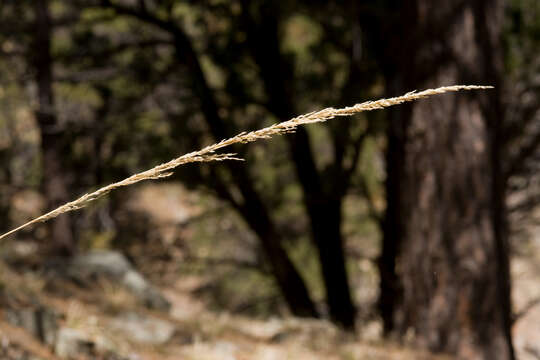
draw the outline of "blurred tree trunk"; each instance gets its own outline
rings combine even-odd
[[[235,206],[260,239],[267,259],[270,265],[278,286],[292,313],[297,316],[308,317],[317,317],[318,313],[310,297],[306,286],[300,274],[289,257],[282,244],[282,238],[276,230],[269,213],[254,185],[250,176],[243,164],[228,163],[227,167],[242,197],[242,201],[238,203],[230,194],[222,180],[216,177],[213,181],[220,182],[221,194]],[[212,134],[216,140],[224,139],[233,135],[219,114],[217,103],[204,75],[196,53],[187,35],[178,29],[172,33],[175,37],[175,45],[179,58],[183,58],[185,62],[192,72],[193,86],[201,102],[201,109]]]
[[[297,316],[308,317],[317,317],[318,313],[310,297],[304,281],[283,247],[282,238],[277,231],[268,211],[249,174],[244,165],[233,162],[226,162],[222,168],[228,175],[223,177],[214,172],[206,181],[211,183],[221,197],[231,203],[239,212],[253,231],[257,234],[277,284],[292,313]],[[164,20],[145,9],[138,9],[114,3],[107,0],[102,0],[102,5],[113,9],[119,14],[135,17],[141,21],[158,27],[172,36],[177,57],[190,71],[193,90],[200,102],[202,112],[211,134],[217,141],[231,137],[234,133],[218,110],[218,104],[213,91],[209,85],[195,49],[189,36],[184,32],[182,28],[173,22]],[[241,196],[241,200],[234,197],[230,191],[233,186]],[[228,183],[227,177],[232,179],[232,184]],[[235,148],[236,152],[241,153],[241,149]]]
[[[243,193],[245,198],[245,202],[238,207],[239,211],[252,229],[258,236],[260,240],[268,262],[270,266],[279,288],[291,311],[294,315],[304,317],[319,317],[314,304],[311,300],[306,286],[300,274],[292,262],[282,244],[282,238],[276,229],[270,218],[269,214],[258,195],[254,191],[245,189]]]
[[[387,180],[387,211],[383,249],[380,262],[382,284],[380,305],[387,330],[395,326],[402,331],[413,328],[419,344],[432,350],[452,353],[466,359],[512,359],[513,355],[510,331],[510,290],[508,250],[505,220],[505,186],[501,170],[501,125],[503,111],[499,89],[485,94],[463,94],[439,97],[412,105],[412,110],[400,109],[401,116],[389,118],[399,123],[389,125],[388,176],[400,177]],[[399,74],[387,71],[386,76],[396,76],[398,80],[386,79],[395,86],[432,87],[446,84],[479,82],[501,86],[501,58],[498,42],[502,18],[501,1],[450,1],[441,3],[419,0],[404,5],[407,14],[393,31],[407,36],[392,44],[393,59],[407,65],[393,64]],[[386,70],[391,69],[392,63],[386,53]]]
[[[398,260],[399,266],[397,273],[403,289],[403,301],[400,305],[401,329],[414,328],[419,342],[432,350],[456,353],[466,358],[510,359],[511,347],[506,320],[508,309],[504,305],[509,294],[502,291],[505,278],[499,252],[495,221],[500,220],[495,214],[497,205],[491,192],[494,184],[490,147],[490,134],[477,99],[463,95],[450,96],[415,106],[405,151],[405,175],[402,179],[402,213],[405,223]]]
[[[406,192],[401,181],[406,177],[406,154],[407,134],[410,124],[414,104],[404,104],[384,110],[387,118],[385,162],[386,178],[385,185],[386,201],[387,205],[382,223],[383,238],[380,252],[377,262],[380,278],[378,309],[383,322],[384,334],[391,334],[396,327],[398,308],[403,296],[403,290],[397,272],[397,259],[403,239],[405,227],[405,213],[406,209],[403,197]],[[410,1],[400,6],[395,5],[392,1],[388,1],[384,10],[386,21],[367,12],[359,13],[361,23],[369,35],[367,46],[371,48],[382,70],[385,81],[385,97],[395,97],[418,87],[422,80],[416,66],[414,54],[419,50],[417,35],[418,23],[416,2]]]
[[[304,201],[310,221],[312,238],[318,250],[325,284],[330,315],[333,321],[350,330],[354,327],[355,313],[347,276],[341,228],[342,201],[354,167],[348,168],[343,167],[332,172],[317,169],[306,129],[300,128],[295,135],[287,137],[297,172],[304,194]],[[236,208],[260,239],[281,290],[294,314],[305,316],[318,316],[317,312],[301,277],[282,245],[282,235],[278,233],[269,211],[256,189],[248,171],[242,164],[225,164],[228,176],[220,177],[217,172],[208,181],[218,192],[222,198],[227,200]],[[267,97],[266,108],[282,120],[288,119],[295,114],[292,85],[295,76],[280,49],[277,7],[271,3],[243,2],[242,14],[247,25],[246,32],[251,53],[260,69],[261,78]],[[145,8],[130,6],[108,0],[101,0],[101,6],[112,8],[119,14],[131,16],[166,31],[172,36],[178,59],[189,68],[194,92],[201,104],[201,109],[212,136],[218,140],[228,137],[234,133],[232,123],[218,111],[219,104],[213,91],[206,80],[196,51],[190,38],[181,27],[169,18],[159,16]],[[241,200],[231,194],[231,188],[241,195]],[[248,14],[248,9],[256,10]]]
[[[69,200],[68,182],[66,171],[62,166],[62,158],[63,154],[62,145],[62,131],[59,126],[54,104],[52,61],[50,52],[52,27],[47,0],[34,0],[35,23],[33,51],[33,62],[37,86],[38,106],[35,112],[41,134],[41,140],[43,173],[42,188],[47,200],[47,208],[55,208]],[[49,223],[49,234],[54,251],[61,253],[72,253],[75,249],[71,226],[70,215],[65,214]]]
[[[402,214],[402,196],[403,190],[401,181],[405,175],[405,136],[409,122],[412,108],[410,104],[403,104],[400,109],[392,108],[387,110],[388,126],[386,134],[388,143],[385,154],[386,168],[386,179],[385,186],[387,205],[382,225],[383,240],[380,254],[377,261],[380,277],[380,290],[378,302],[378,307],[383,323],[384,332],[388,334],[394,330],[394,317],[396,306],[400,301],[402,293],[396,271],[396,261],[400,248],[401,238],[404,228],[404,218]],[[397,76],[387,81],[387,97],[403,94],[402,85],[397,83]]]
[[[304,203],[310,222],[311,237],[318,252],[326,294],[327,303],[330,316],[333,321],[346,329],[353,330],[355,325],[355,317],[356,311],[352,300],[346,268],[346,262],[344,250],[344,241],[341,230],[342,216],[342,204],[346,191],[347,176],[345,171],[324,172],[317,170],[312,148],[307,130],[302,127],[286,137],[295,167],[298,179],[302,187]],[[256,5],[243,1],[243,12],[250,49],[259,67],[268,98],[268,109],[281,120],[289,119],[295,115],[294,100],[294,72],[281,53],[279,39],[279,14],[275,4],[264,3]],[[332,186],[338,183],[342,186]]]

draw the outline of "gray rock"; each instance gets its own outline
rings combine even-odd
[[[57,341],[54,349],[57,356],[64,358],[76,358],[82,355],[92,356],[95,352],[95,347],[92,342],[87,340],[84,334],[78,330],[70,328],[62,328],[58,333]]]
[[[112,360],[126,360],[137,359],[131,356],[127,358],[116,353],[111,343],[108,343],[107,339],[100,336],[96,339],[95,337],[90,338],[88,334],[78,329],[64,327],[59,330],[56,345],[55,343],[54,350],[56,355],[61,358],[68,359],[89,359]]]
[[[133,269],[131,265],[124,255],[116,251],[102,250],[94,250],[84,254],[80,254],[73,259],[70,265],[69,272],[74,275],[82,275],[103,274],[118,278],[122,277],[127,272]]]
[[[36,307],[10,308],[4,311],[6,320],[12,325],[22,327],[33,335],[42,342],[51,346],[55,343],[58,329],[57,321],[58,315],[52,310],[43,306],[38,306]]]
[[[103,275],[109,277],[118,282],[128,289],[142,304],[149,308],[164,311],[170,310],[170,304],[157,289],[152,286],[140,273],[136,271],[124,255],[116,251],[106,250],[95,250],[88,253],[76,256],[71,262],[68,268],[68,274],[73,277],[83,282],[91,276],[96,275]]]
[[[116,317],[111,323],[111,327],[117,331],[122,333],[132,341],[147,345],[160,345],[165,343],[171,339],[175,332],[175,326],[170,322],[156,318],[142,315],[134,312],[126,312]]]
[[[2,336],[0,340],[0,359],[5,360],[44,360],[44,359],[35,355],[28,351],[25,347],[18,343],[12,342],[7,338]]]

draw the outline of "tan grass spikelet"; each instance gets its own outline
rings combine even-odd
[[[181,165],[194,162],[202,162],[232,160],[244,160],[236,157],[233,153],[215,154],[217,150],[239,143],[247,143],[262,139],[267,139],[273,136],[294,132],[297,127],[301,125],[322,122],[341,116],[351,116],[360,112],[381,109],[443,93],[464,90],[475,90],[493,88],[489,86],[464,85],[454,85],[425,90],[420,92],[413,91],[401,96],[373,101],[368,101],[340,109],[328,108],[299,116],[287,121],[277,123],[265,128],[250,132],[243,132],[231,138],[223,140],[199,150],[184,155],[145,171],[133,175],[123,180],[101,188],[91,193],[87,193],[75,200],[67,203],[16,228],[0,236],[0,240],[35,223],[47,221],[64,213],[77,210],[85,207],[97,199],[118,188],[131,185],[144,180],[151,180],[164,178],[172,175],[172,171]]]

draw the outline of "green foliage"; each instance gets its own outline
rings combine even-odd
[[[382,95],[384,90],[380,66],[371,52],[377,39],[363,33],[349,7],[332,2],[314,5],[299,1],[283,6],[261,1],[244,2],[234,1],[155,2],[139,17],[131,15],[143,10],[129,2],[112,2],[121,5],[127,4],[132,13],[99,5],[78,7],[76,2],[51,1],[51,14],[58,22],[53,33],[51,52],[54,64],[54,94],[65,143],[62,161],[76,176],[70,191],[75,194],[111,182],[239,132],[259,128],[318,108],[347,105]],[[326,200],[335,194],[343,201],[343,220],[340,227],[346,245],[371,258],[376,256],[381,237],[379,217],[384,209],[383,133],[385,114],[360,115],[354,122],[339,121],[307,129],[310,142],[309,152],[313,157],[321,183],[320,200]],[[212,288],[220,306],[240,306],[245,299],[254,304],[257,298],[275,299],[279,291],[268,272],[268,265],[243,208],[247,201],[238,174],[223,164],[183,167],[174,179],[209,193],[227,203],[224,215],[196,225],[191,251],[200,256],[230,257],[231,249],[244,248],[261,269],[225,271],[221,282]],[[11,56],[0,61],[0,157],[7,165],[0,172],[0,179],[14,186],[37,188],[41,177],[38,128],[31,116],[36,100],[31,57],[32,33],[24,29],[33,22],[30,4],[21,2],[2,8],[7,24],[18,26],[0,34],[0,49]],[[298,161],[292,155],[288,139],[280,139],[233,149],[244,156],[247,182],[261,199],[282,243],[306,282],[314,299],[324,301],[324,291],[318,254],[310,228],[310,213],[306,206],[306,189],[297,176]],[[519,69],[532,69],[530,62],[540,43],[540,4],[534,0],[513,0],[509,2],[505,35],[508,71],[517,79],[524,76]],[[124,242],[119,233],[109,229],[88,229],[98,215],[89,216],[79,235],[83,247],[128,246],[132,240]],[[185,271],[208,274],[214,268],[197,262],[186,265]],[[352,276],[364,276],[355,258],[347,263]],[[276,308],[272,299],[271,305],[253,305],[254,313],[264,313]],[[265,76],[264,59],[274,54],[270,76]],[[0,201],[4,208],[8,206],[9,192],[1,188]],[[350,178],[345,179],[345,168],[350,168]],[[106,206],[117,207],[114,199]]]
[[[504,34],[504,39],[506,47],[506,62],[507,72],[514,74],[526,71],[534,71],[534,60],[540,45],[540,5],[538,1],[530,0],[510,0],[506,10],[506,24]]]

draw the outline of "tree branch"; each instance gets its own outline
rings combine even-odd
[[[156,38],[152,39],[130,42],[126,42],[118,44],[109,48],[97,51],[93,51],[91,55],[95,58],[99,58],[110,57],[122,52],[129,50],[133,48],[149,48],[162,45],[168,45],[173,46],[174,42],[169,39],[164,39]],[[56,55],[58,60],[67,62],[83,58],[89,57],[87,51],[82,53],[68,53]]]
[[[161,19],[153,14],[152,14],[145,9],[137,10],[131,7],[118,4],[110,0],[101,0],[100,4],[102,8],[103,7],[113,9],[117,14],[122,15],[130,16],[157,27],[172,34],[182,33],[182,30],[173,22],[166,20]]]

